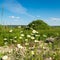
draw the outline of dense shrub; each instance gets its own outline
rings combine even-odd
[[[34,29],[37,30],[48,29],[50,28],[50,26],[41,20],[36,20],[28,24],[29,27]]]

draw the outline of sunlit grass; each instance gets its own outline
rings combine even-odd
[[[60,60],[60,39],[59,39],[55,38],[58,37],[59,38],[60,34],[60,30],[56,29],[55,31],[55,29],[45,30],[41,30],[27,29],[19,27],[14,27],[16,28],[12,27],[14,28],[8,27],[6,28],[5,28],[2,30],[1,28],[0,33],[0,42],[1,40],[0,44],[1,48],[0,49],[0,57],[6,57],[7,55],[7,59],[12,58],[9,60],[13,59],[11,60],[48,60],[46,59],[50,60],[48,59],[53,60]],[[53,43],[49,42],[47,43],[45,42],[47,38],[51,38],[50,37],[53,39],[54,37],[54,39]],[[4,49],[7,49],[7,51],[2,50]]]

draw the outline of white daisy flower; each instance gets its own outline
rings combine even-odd
[[[36,33],[36,30],[33,30],[32,33]]]
[[[22,38],[24,35],[25,34],[21,34]]]
[[[39,37],[41,35],[36,35],[34,36]]]
[[[29,43],[25,43],[25,45],[29,45]]]
[[[17,44],[17,47],[21,49],[24,48],[19,44]]]
[[[10,49],[9,52],[10,53],[14,50],[12,49]]]
[[[32,40],[36,38],[35,37],[31,37]]]
[[[34,51],[31,51],[31,54],[34,55]]]
[[[23,31],[20,31],[20,33],[23,33]]]
[[[28,39],[25,39],[26,42],[28,42]]]
[[[8,56],[6,55],[2,57],[3,60],[7,60],[8,58]]]
[[[16,39],[17,37],[18,36],[13,37]]]
[[[19,37],[19,39],[22,39],[22,37]]]
[[[37,40],[33,41],[36,42],[40,42]]]
[[[26,36],[29,38],[32,36],[28,35]]]
[[[12,40],[16,43],[18,41],[14,40]]]
[[[4,38],[4,40],[7,40],[7,38]]]
[[[49,59],[52,60],[51,56]]]
[[[9,43],[7,42],[3,43],[6,45]]]
[[[12,28],[9,32],[11,32],[9,33],[13,32]]]

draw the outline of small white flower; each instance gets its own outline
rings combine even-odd
[[[52,58],[50,57],[48,58],[44,59],[46,60],[52,60]]]
[[[17,47],[21,49],[24,48],[19,44],[17,44]]]
[[[16,39],[17,37],[18,36],[13,37]]]
[[[32,40],[36,38],[35,37],[31,37]]]
[[[36,35],[34,36],[39,37],[41,35]]]
[[[6,45],[9,43],[7,42],[3,43]]]
[[[14,40],[12,40],[16,43],[18,41]]]
[[[7,52],[11,53],[13,50],[14,49],[11,49]]]
[[[37,40],[33,41],[36,42],[40,42]]]
[[[4,40],[7,40],[7,38],[4,38]]]
[[[7,60],[8,58],[8,56],[6,55],[2,57],[3,60]]]
[[[51,56],[49,59],[52,60]]]
[[[22,37],[19,37],[19,39],[22,39]]]
[[[28,42],[28,39],[25,39],[26,42]]]
[[[25,43],[25,45],[29,45],[29,43]]]
[[[9,32],[11,32],[9,33],[13,32],[12,28]]]
[[[43,45],[43,49],[48,51],[50,49],[48,47],[44,47]]]
[[[33,30],[32,33],[36,33],[36,30]]]
[[[34,51],[31,51],[31,54],[34,55]]]
[[[23,31],[20,31],[20,33],[23,33]]]
[[[25,34],[21,34],[22,38],[24,35]]]
[[[28,35],[26,36],[29,38],[32,36]]]
[[[34,35],[32,32],[31,35]]]

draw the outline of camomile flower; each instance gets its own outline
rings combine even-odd
[[[34,35],[32,32],[31,35]]]
[[[34,36],[39,37],[41,35],[36,35]]]
[[[44,47],[43,45],[43,49],[48,51],[50,49],[48,47]]]
[[[6,45],[9,43],[7,42],[3,43]]]
[[[26,42],[28,42],[28,39],[25,39]]]
[[[21,35],[19,38],[20,39],[22,39]]]
[[[20,33],[23,33],[23,31],[20,31]]]
[[[49,60],[52,60],[52,57],[49,57]]]
[[[32,40],[36,38],[35,37],[31,37]]]
[[[32,33],[36,33],[36,30],[33,30]]]
[[[21,34],[22,37],[24,37],[24,34]]]
[[[21,49],[24,48],[19,44],[17,44],[17,47]]]
[[[8,38],[4,38],[5,42],[7,39]]]
[[[10,39],[11,42],[13,39]]]
[[[31,54],[34,55],[34,51],[31,51]]]
[[[32,36],[28,35],[26,36],[29,38]]]
[[[6,55],[2,57],[3,60],[7,60],[8,58],[8,56]]]
[[[16,43],[18,41],[14,40],[12,41]]]
[[[9,33],[13,32],[12,28],[9,32],[11,32]]]
[[[13,37],[16,39],[17,37],[18,36]]]
[[[46,60],[52,60],[52,58],[50,57],[48,58],[44,59]]]
[[[25,43],[25,45],[29,45],[29,43]]]
[[[11,49],[7,52],[11,53],[13,50],[14,49]]]
[[[36,40],[33,42],[37,42],[36,43],[40,41]]]

